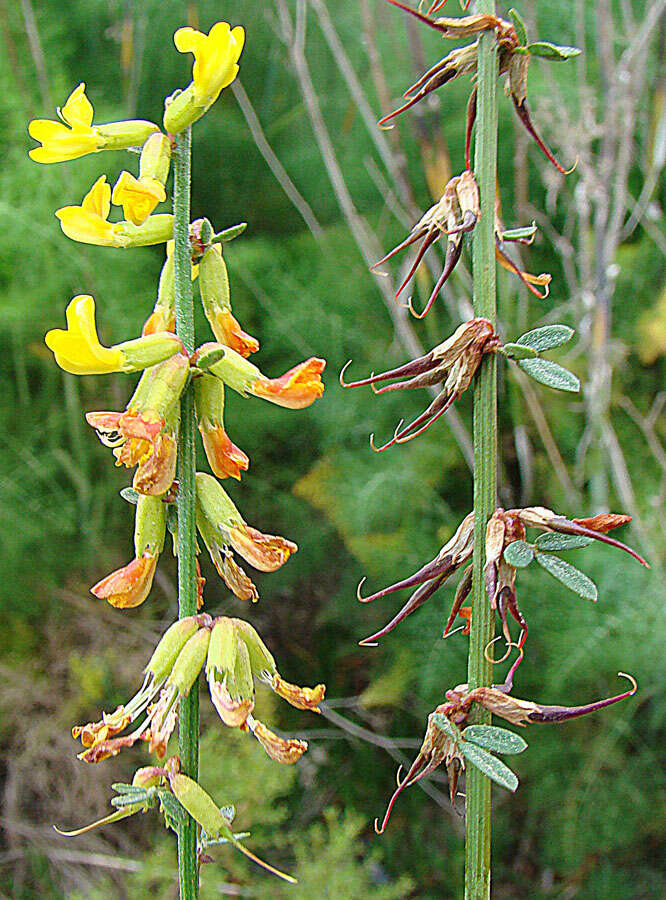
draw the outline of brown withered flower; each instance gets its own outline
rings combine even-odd
[[[442,384],[441,392],[423,413],[406,426],[400,421],[391,440],[380,448],[374,447],[374,433],[369,440],[375,452],[381,452],[396,444],[404,443],[418,436],[443,415],[456,399],[467,389],[485,354],[494,351],[499,345],[499,340],[490,322],[483,318],[475,318],[459,326],[452,336],[425,355],[401,366],[356,382],[344,382],[344,374],[351,361],[346,364],[340,374],[340,382],[343,387],[373,386],[380,382],[398,378],[403,380],[373,390],[378,394],[396,390],[410,389]]]
[[[471,171],[465,171],[448,182],[438,203],[431,207],[414,226],[407,238],[371,267],[373,271],[402,250],[420,240],[421,244],[412,265],[396,292],[396,299],[411,279],[428,250],[443,234],[447,235],[447,245],[443,270],[423,311],[417,314],[413,308],[410,297],[409,308],[417,318],[423,318],[432,306],[440,290],[453,271],[461,255],[463,234],[472,231],[480,215],[480,205],[478,187]]]
[[[382,637],[390,632],[409,615],[429,599],[448,579],[452,575],[466,565],[472,556],[473,546],[474,515],[470,513],[462,522],[453,536],[432,561],[407,578],[366,597],[362,596],[360,592],[365,579],[360,582],[357,592],[358,599],[362,602],[369,602],[405,588],[416,587],[417,589],[394,618],[379,631],[361,641],[361,645],[374,645]]]
[[[373,271],[405,248],[421,241],[414,260],[395,295],[397,299],[414,275],[429,248],[443,235],[448,236],[443,269],[422,312],[415,312],[411,296],[407,305],[416,318],[423,318],[429,311],[443,286],[454,270],[461,256],[463,235],[473,230],[479,218],[480,212],[479,192],[473,173],[468,170],[448,181],[441,199],[423,215],[405,239],[371,267]],[[497,261],[505,268],[518,276],[530,291],[541,299],[547,297],[551,276],[547,274],[534,275],[522,270],[507,253],[506,244],[512,242],[528,245],[533,242],[536,232],[536,225],[506,231],[499,218],[499,201],[496,205],[495,224],[495,252]],[[538,287],[545,287],[544,293],[539,292]]]
[[[450,799],[454,809],[459,773],[465,767],[465,733],[460,734],[459,729],[465,725],[473,704],[477,703],[490,712],[516,725],[523,726],[529,723],[560,723],[592,713],[632,696],[637,690],[637,683],[631,675],[624,673],[617,674],[630,680],[631,686],[628,690],[613,696],[579,706],[544,705],[511,696],[513,674],[516,667],[514,663],[504,684],[470,690],[465,683],[446,692],[446,702],[440,705],[429,715],[427,729],[420,751],[405,777],[400,781],[389,802],[384,818],[379,828],[375,822],[375,829],[379,835],[386,829],[395,802],[402,791],[428,775],[444,761],[448,770]],[[445,730],[446,722],[439,724],[437,720],[444,716],[451,726]]]
[[[439,32],[443,38],[464,38],[491,30],[495,31],[498,50],[498,74],[507,76],[506,92],[510,96],[518,119],[544,155],[561,174],[569,174],[574,168],[567,170],[558,162],[533,125],[526,97],[529,62],[532,55],[545,56],[551,59],[566,59],[578,54],[577,48],[546,46],[556,52],[542,52],[543,42],[530,45],[521,42],[514,24],[490,15],[475,15],[458,18],[432,18],[397,0],[388,1]],[[477,71],[478,40],[473,43],[453,50],[427,71],[404,92],[405,103],[379,121],[379,126],[387,126],[395,117],[413,106],[433,91],[447,83],[465,75],[475,78]],[[468,104],[465,153],[466,167],[470,167],[471,136],[477,109],[477,88],[474,83]],[[430,5],[429,14],[437,11],[443,5],[441,0]]]

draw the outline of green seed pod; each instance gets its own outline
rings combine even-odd
[[[134,538],[135,554],[137,558],[142,557],[147,550],[154,556],[161,553],[164,545],[166,530],[166,505],[160,497],[138,494],[135,517],[135,527]]]
[[[178,655],[167,681],[167,685],[174,685],[181,696],[187,695],[195,682],[206,659],[211,632],[209,628],[201,628],[191,636]]]
[[[169,775],[170,786],[174,795],[183,807],[205,831],[209,837],[218,838],[223,837],[236,843],[228,822],[212,799],[195,781],[180,773]]]
[[[199,627],[196,616],[189,616],[173,623],[165,633],[158,644],[149,662],[144,671],[151,674],[156,682],[163,680],[170,674],[181,651],[189,639],[198,631]]]

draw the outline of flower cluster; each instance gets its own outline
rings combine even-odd
[[[79,294],[66,307],[66,328],[52,328],[44,339],[62,370],[77,375],[141,372],[129,401],[121,411],[88,411],[86,421],[113,454],[115,465],[135,470],[131,486],[121,493],[135,505],[134,556],[130,562],[93,585],[92,594],[119,609],[137,608],[149,597],[168,528],[177,546],[179,529],[189,528],[194,549],[196,528],[215,565],[228,588],[240,599],[258,601],[259,590],[234,559],[233,551],[260,572],[275,572],[298,549],[295,543],[249,526],[217,479],[239,479],[251,461],[227,434],[224,426],[225,388],[290,409],[305,409],[322,395],[324,360],[312,357],[272,379],[247,359],[260,348],[257,340],[245,332],[233,313],[223,245],[243,232],[245,223],[217,233],[207,218],[188,223],[155,209],[166,200],[172,157],[183,144],[180,135],[202,116],[237,75],[245,37],[243,28],[219,21],[206,35],[188,27],[177,30],[173,40],[179,52],[195,54],[191,84],[166,99],[163,130],[151,122],[132,121],[93,126],[93,109],[81,83],[58,112],[62,122],[33,120],[27,130],[42,145],[29,152],[37,163],[57,163],[104,150],[137,150],[138,172],[123,170],[112,188],[102,173],[78,205],[67,205],[55,211],[64,235],[76,242],[123,249],[164,243],[166,252],[154,306],[139,336],[107,347],[98,338],[93,296]],[[281,738],[253,716],[255,678],[299,709],[317,711],[326,688],[301,688],[283,680],[269,651],[251,624],[243,620],[200,613],[182,618],[167,630],[147,665],[143,685],[129,702],[94,722],[72,729],[84,748],[79,758],[92,764],[116,755],[121,749],[143,740],[161,760],[178,719],[179,709],[205,669],[212,700],[224,724],[251,732],[273,759],[294,764],[307,749],[305,741]],[[97,825],[109,822],[159,803],[169,825],[190,814],[212,841],[225,839],[259,862],[239,844],[214,802],[171,760],[165,768],[141,769],[116,812]],[[184,308],[176,303],[175,233],[178,237],[179,273],[187,256],[214,339],[194,349],[178,335]],[[179,457],[181,417],[187,411],[190,432],[196,420],[212,475],[196,471],[192,457]],[[175,513],[185,465],[196,486],[189,517]],[[191,560],[178,560],[197,576],[197,612],[203,605],[203,580],[193,548]],[[112,205],[122,210],[122,219],[111,215]],[[190,393],[194,402],[180,403]]]
[[[140,689],[130,701],[109,714],[104,713],[99,721],[76,726],[72,730],[73,738],[81,740],[83,750],[78,757],[86,763],[96,763],[113,756],[140,740],[148,743],[150,750],[162,759],[166,754],[168,741],[176,725],[180,702],[190,691],[205,667],[211,700],[225,725],[251,732],[272,758],[287,765],[296,762],[307,749],[307,742],[281,738],[254,717],[255,679],[267,685],[278,695],[298,709],[319,712],[318,705],[324,698],[325,686],[321,684],[313,688],[303,688],[286,682],[279,674],[273,657],[252,625],[241,619],[225,617],[212,618],[203,613],[176,622],[165,632],[144,670],[145,676]],[[131,726],[130,732],[122,735]]]

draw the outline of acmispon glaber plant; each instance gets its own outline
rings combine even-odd
[[[255,681],[263,683],[297,709],[318,712],[326,687],[302,688],[283,679],[269,650],[248,620],[202,613],[204,580],[195,554],[205,546],[226,586],[242,601],[258,601],[258,588],[234,559],[233,551],[258,572],[275,572],[299,548],[291,541],[250,526],[217,479],[240,479],[250,466],[249,456],[228,437],[224,423],[225,389],[292,409],[306,408],[322,395],[324,359],[312,358],[271,379],[247,358],[259,349],[259,341],[245,332],[233,313],[223,246],[244,231],[244,223],[216,233],[208,219],[189,222],[191,126],[203,116],[238,73],[245,29],[218,21],[207,34],[181,27],[173,37],[178,51],[195,54],[191,84],[166,99],[163,128],[146,120],[93,125],[93,111],[82,82],[58,111],[61,121],[33,120],[28,133],[42,145],[29,152],[36,163],[56,163],[107,150],[138,152],[138,172],[130,161],[112,187],[103,173],[78,204],[63,206],[55,212],[65,235],[73,241],[123,249],[164,243],[166,252],[153,311],[148,311],[141,335],[107,348],[98,337],[93,296],[75,296],[66,308],[66,328],[50,330],[44,339],[62,370],[77,375],[142,373],[124,410],[87,412],[86,419],[104,445],[112,449],[115,465],[134,470],[132,485],[121,492],[135,507],[134,556],[126,565],[101,579],[90,591],[120,610],[140,606],[149,597],[159,558],[170,530],[179,570],[179,619],[164,634],[145,668],[143,684],[132,699],[93,723],[73,727],[73,736],[82,742],[81,761],[96,764],[141,741],[161,760],[166,756],[170,738],[180,720],[179,751],[162,766],[143,766],[130,784],[115,784],[114,813],[73,835],[158,806],[168,826],[177,832],[181,897],[198,897],[199,864],[210,861],[209,848],[227,842],[281,878],[294,880],[255,857],[232,831],[233,806],[219,807],[198,784],[198,684],[204,670],[212,702],[224,725],[250,733],[276,762],[292,765],[308,750],[306,741],[281,737],[254,716]],[[197,280],[203,309],[215,339],[195,348],[191,284]],[[195,422],[213,474],[196,471]],[[173,214],[155,211],[167,198],[167,181],[173,164]],[[121,208],[121,218],[111,214],[112,206]]]
[[[424,12],[397,0],[387,0],[445,38],[474,41],[447,54],[405,92],[405,103],[379,121],[380,127],[390,127],[393,119],[445,84],[457,78],[469,77],[471,85],[463,145],[466,170],[449,181],[440,200],[414,225],[407,237],[373,266],[373,270],[413,245],[419,246],[396,293],[396,301],[415,274],[428,250],[440,240],[445,243],[443,268],[421,313],[415,310],[411,297],[406,305],[417,319],[426,316],[461,257],[466,233],[473,237],[474,316],[425,355],[395,368],[350,383],[343,378],[350,362],[339,375],[342,387],[370,386],[376,394],[438,386],[440,391],[424,412],[406,425],[400,420],[392,438],[378,448],[370,438],[371,447],[379,453],[411,440],[433,425],[470,386],[474,394],[474,507],[436,557],[413,574],[366,597],[357,591],[360,602],[376,601],[398,591],[412,589],[411,596],[385,626],[359,643],[373,647],[435,594],[457,572],[461,576],[448,617],[443,618],[443,638],[460,632],[470,638],[468,671],[465,683],[445,692],[445,701],[430,715],[422,748],[391,798],[378,833],[384,832],[399,793],[444,763],[448,771],[451,802],[455,808],[460,771],[465,771],[465,897],[469,900],[487,900],[490,896],[490,780],[514,792],[519,779],[495,754],[521,753],[528,745],[516,734],[489,724],[492,714],[520,727],[533,722],[562,722],[593,712],[633,695],[638,685],[629,674],[630,688],[620,694],[581,706],[549,706],[513,697],[513,679],[529,648],[527,622],[519,606],[516,585],[520,569],[535,562],[581,597],[597,601],[597,588],[585,574],[557,554],[598,541],[624,550],[646,567],[643,557],[607,533],[631,521],[629,516],[609,513],[574,519],[540,506],[505,510],[498,507],[496,482],[498,437],[496,369],[499,356],[513,361],[539,383],[561,391],[578,392],[581,386],[575,375],[542,354],[568,343],[574,330],[562,324],[533,329],[512,341],[504,341],[497,332],[495,262],[510,270],[537,298],[547,298],[551,276],[526,273],[505,249],[508,242],[531,244],[537,229],[532,225],[506,230],[500,220],[497,184],[497,79],[506,75],[506,91],[518,117],[543,154],[561,174],[567,174],[534,127],[526,98],[528,66],[533,57],[562,62],[581,51],[543,41],[528,42],[525,26],[516,10],[509,10],[510,22],[496,16],[494,0],[479,0],[474,15],[434,18],[446,0],[434,0]],[[509,658],[515,649],[517,653],[503,684],[492,685],[492,666]],[[500,660],[492,657],[494,640],[505,638],[505,650]],[[495,613],[501,622],[501,635],[493,639]],[[528,542],[529,530],[536,530],[539,536]],[[475,135],[475,158],[472,166],[472,140]],[[464,623],[453,630],[457,617]]]

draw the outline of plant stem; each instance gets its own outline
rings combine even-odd
[[[197,613],[197,602],[195,491],[196,454],[194,405],[192,388],[189,384],[182,394],[178,460],[178,476],[179,488],[177,504],[178,528],[178,587],[179,619]],[[173,154],[174,187],[173,198],[175,248],[174,256],[176,331],[188,352],[194,351],[194,313],[191,280],[191,255],[189,239],[191,172],[191,129],[176,136]],[[196,780],[198,772],[199,738],[199,698],[197,681],[188,695],[181,699],[179,721],[179,753],[183,773]],[[195,820],[189,816],[178,832],[178,863],[181,900],[196,900],[198,896],[197,830]]]
[[[483,653],[493,636],[494,621],[484,588],[485,538],[486,523],[496,508],[497,478],[497,438],[496,355],[488,354],[480,367],[474,389],[474,515],[473,594],[468,666],[469,689],[492,683],[492,666]],[[473,246],[474,314],[496,323],[495,245],[494,234],[497,149],[497,56],[494,32],[485,32],[478,42],[478,87],[475,160],[475,173],[480,193],[481,215],[475,230]],[[490,780],[477,769],[469,766],[466,777],[465,900],[490,900],[491,804]],[[494,0],[478,0],[478,13],[494,13]],[[478,709],[475,721],[490,722],[490,714]]]

